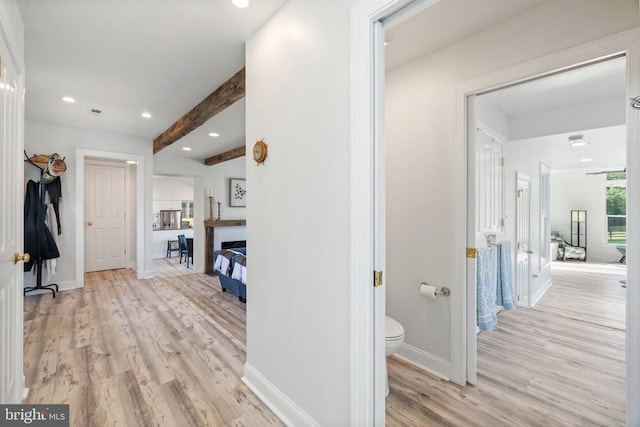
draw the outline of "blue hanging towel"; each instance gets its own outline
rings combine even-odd
[[[491,330],[497,322],[497,319],[494,308],[495,304],[496,290],[491,275],[490,252],[488,248],[479,248],[477,254],[477,323],[480,330],[485,331]]]
[[[511,310],[515,308],[515,301],[513,289],[510,243],[506,241],[497,245],[497,261],[498,265],[497,278],[497,286],[495,304],[502,306],[506,310]]]

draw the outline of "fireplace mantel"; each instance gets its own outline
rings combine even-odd
[[[205,252],[205,273],[209,274],[213,272],[213,258],[214,236],[214,229],[219,227],[242,226],[246,225],[246,220],[242,219],[236,220],[204,220],[206,249]]]

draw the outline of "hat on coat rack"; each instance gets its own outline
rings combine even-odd
[[[66,165],[58,153],[54,153],[50,155],[42,154],[34,155],[26,160],[39,168],[43,171],[43,179],[47,182],[52,182],[62,173],[66,172]]]

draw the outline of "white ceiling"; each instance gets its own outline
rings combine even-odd
[[[598,105],[596,101],[615,97],[624,102],[626,90],[626,62],[624,57],[614,59],[534,80],[483,95],[490,100],[491,104],[510,119],[546,110],[553,110],[560,114],[569,114],[571,110],[563,107],[590,102]],[[546,135],[512,142],[536,152],[553,170],[564,169],[622,168],[626,163],[626,125],[589,129],[553,135]],[[571,147],[568,142],[568,136],[582,134],[589,143],[586,147]],[[591,158],[592,162],[580,162],[585,158]],[[624,123],[626,118],[620,117],[619,123]]]
[[[409,18],[387,29],[386,33],[387,47],[385,52],[387,69],[392,69],[418,58],[425,56],[471,36],[549,2],[550,0],[441,0],[424,11]],[[456,21],[452,22],[451,16],[455,16]]]
[[[386,29],[387,45],[385,51],[386,70],[390,70],[464,40],[490,27],[495,26],[543,5],[551,0],[439,0],[436,4],[404,20],[398,19]],[[498,110],[509,120],[538,112],[560,110],[564,107],[617,97],[624,101],[626,92],[625,63],[624,57],[541,78],[483,95]],[[616,126],[600,129],[593,129],[550,136],[546,135],[516,142],[529,149],[539,151],[549,162],[552,169],[621,167],[625,164],[625,146],[626,138],[624,127]],[[582,133],[591,142],[587,147],[569,148],[568,135]],[[591,163],[579,162],[580,158],[593,158]],[[455,22],[451,22],[450,16],[456,16]]]
[[[520,154],[535,153],[535,158],[542,158],[547,165],[554,171],[564,170],[583,169],[590,171],[617,170],[624,168],[626,155],[626,125],[608,127],[532,138],[516,141],[509,143],[517,145]],[[589,144],[585,146],[573,147],[569,144],[569,135],[581,134]],[[593,159],[589,162],[582,162],[581,159]]]
[[[284,4],[287,0],[253,0],[249,9],[237,9],[227,0],[113,0],[108,2],[97,0],[17,0],[24,21],[27,76],[26,120],[102,130],[151,140],[166,129],[244,65],[244,41]],[[390,42],[386,49],[387,69],[392,68],[450,45],[546,3],[551,0],[440,0],[437,4],[386,31]],[[508,118],[595,98],[605,93],[624,92],[624,61],[620,60],[530,83],[487,95]],[[203,159],[239,146],[244,142],[244,100],[241,100],[159,154]],[[74,104],[62,103],[61,96],[71,95],[78,101]],[[154,116],[145,120],[139,115],[147,109]],[[454,25],[445,18],[453,13],[458,17]],[[99,117],[91,113],[92,107],[104,111]],[[191,146],[192,152],[181,151],[182,146]],[[207,134],[214,131],[221,137],[211,138]]]
[[[17,0],[25,27],[25,59],[27,71],[26,120],[100,130],[152,140],[244,66],[244,41],[281,7],[287,0],[253,0],[248,9],[238,9],[227,0],[52,0]],[[224,147],[239,143],[244,140],[244,107],[232,106],[233,112],[224,112],[229,124],[212,123],[222,136],[216,140],[209,137],[199,150],[197,155],[206,157],[224,151]],[[60,100],[64,96],[73,96],[77,103],[67,105]],[[150,111],[152,119],[141,118],[142,111]],[[94,107],[104,112],[98,116],[89,111]]]

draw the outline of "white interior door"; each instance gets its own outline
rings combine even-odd
[[[0,204],[0,278],[0,354],[0,403],[21,403],[24,388],[23,365],[23,263],[14,261],[14,254],[21,254],[23,247],[23,227],[24,185],[22,149],[23,151],[24,97],[23,78],[17,72],[4,40],[0,38],[0,153],[0,187],[1,191]]]
[[[87,162],[85,169],[85,224],[86,272],[125,268],[125,166],[116,164],[110,165]]]
[[[467,139],[468,143],[467,160],[467,247],[472,248],[480,248],[487,247],[487,235],[496,236],[504,231],[503,186],[503,144],[497,137],[491,136],[489,132],[475,125],[476,121],[475,103],[476,95],[468,96],[468,132]],[[476,339],[477,325],[476,319],[477,303],[477,272],[476,257],[467,257],[467,309],[466,314],[467,342],[466,381],[471,384],[477,384],[477,343]]]
[[[530,177],[517,172],[516,201],[516,299],[517,301],[528,300],[529,292],[531,250],[530,245]]]

